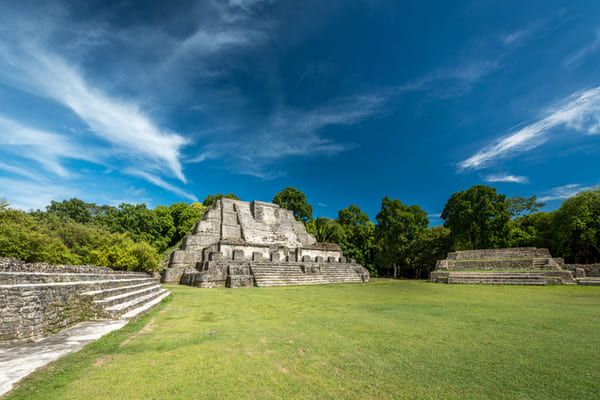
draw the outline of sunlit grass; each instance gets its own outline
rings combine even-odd
[[[600,390],[600,287],[564,286],[536,287],[432,284],[420,281],[377,280],[367,284],[241,289],[200,289],[182,286],[170,286],[173,296],[156,311],[34,374],[11,393],[10,399],[111,399],[280,398],[391,398],[462,399],[466,398],[521,399],[596,399]]]

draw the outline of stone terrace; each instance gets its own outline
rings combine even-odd
[[[563,269],[563,260],[558,258],[552,258],[547,249],[527,248],[510,248],[508,249],[474,250],[449,253],[447,259],[438,261],[435,270],[431,273],[430,281],[438,283],[493,284],[539,285],[558,284],[570,284],[575,282],[570,271]]]
[[[109,268],[94,266],[73,266],[51,265],[43,263],[25,263],[16,259],[0,258],[0,303],[2,307],[0,318],[0,343],[12,343],[33,341],[79,322],[87,320],[116,319],[129,319],[159,303],[169,292],[158,284],[156,279],[145,273],[115,271]]]

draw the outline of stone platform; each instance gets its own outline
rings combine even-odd
[[[116,271],[106,267],[90,266],[50,265],[43,263],[25,263],[16,259],[0,258],[0,302],[2,309],[0,316],[0,343],[19,343],[33,341],[80,322],[91,320],[105,320],[130,319],[159,303],[169,292],[158,283],[157,279],[145,273]]]
[[[171,254],[169,267],[161,272],[161,282],[180,283],[203,288],[218,287],[237,288],[241,287],[363,282],[369,281],[369,272],[353,260],[346,260],[337,244],[317,242],[314,236],[308,233],[303,223],[295,220],[292,211],[284,209],[275,204],[256,201],[250,203],[228,199],[219,199],[196,225],[192,234],[184,238],[181,248]]]
[[[527,248],[511,248],[507,249],[479,250],[461,251],[449,253],[446,259],[437,261],[436,268],[430,275],[430,282],[441,283],[528,285],[570,284],[576,283],[570,271],[563,269],[563,260],[559,258],[553,258],[547,249]]]

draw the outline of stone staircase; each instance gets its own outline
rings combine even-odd
[[[600,277],[586,277],[582,278],[577,278],[576,280],[577,284],[581,285],[592,286],[600,286]]]
[[[544,272],[538,272],[534,271],[528,272],[472,272],[474,271],[462,272],[448,272],[448,284],[472,284],[505,285],[535,285],[542,286],[547,284],[547,280]]]
[[[0,299],[2,299],[3,311],[0,317],[0,342],[23,342],[37,339],[84,320],[130,319],[160,303],[170,293],[159,284],[157,279],[145,273],[114,271],[109,268],[93,266],[57,266],[40,263],[30,264],[13,259],[0,258]]]
[[[352,270],[337,267],[333,264],[324,263],[315,265],[287,264],[280,265],[252,263],[251,270],[255,278],[256,286],[262,287],[292,285],[311,285],[331,283],[359,283],[364,281],[359,274]]]

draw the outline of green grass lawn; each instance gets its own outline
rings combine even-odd
[[[420,281],[375,280],[367,284],[241,289],[202,289],[171,285],[172,297],[150,314],[33,374],[8,395],[8,399],[130,399],[265,398],[338,399],[342,398],[439,399],[599,399],[600,392],[600,287],[568,286],[537,287],[433,284]]]

